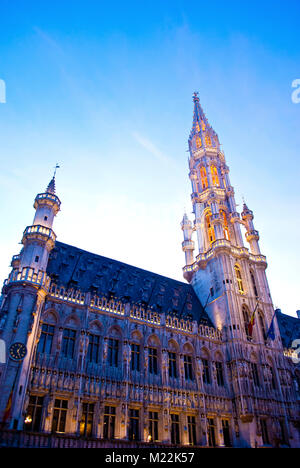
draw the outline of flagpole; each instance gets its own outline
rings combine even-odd
[[[16,373],[11,391],[8,398],[6,406],[4,411],[4,415],[2,421],[3,429],[11,413],[11,410],[13,406],[14,395],[15,387],[17,379],[21,366],[22,361],[20,361],[18,362],[18,366],[16,372]],[[9,408],[9,402],[11,398],[11,403]],[[8,410],[10,412],[7,414]]]

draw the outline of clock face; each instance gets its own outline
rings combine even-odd
[[[26,355],[27,351],[26,346],[22,343],[17,342],[12,344],[9,350],[10,357],[14,360],[19,361],[23,360]]]

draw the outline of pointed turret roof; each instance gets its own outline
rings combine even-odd
[[[198,96],[198,92],[194,92],[193,97],[194,106],[193,119],[193,123],[190,137],[191,137],[196,133],[198,133],[202,128],[203,130],[203,123],[204,123],[206,127],[210,127],[209,123],[203,110],[200,104],[200,101]]]
[[[46,189],[46,193],[50,193],[54,195],[55,195],[55,176],[53,176],[53,177],[49,183]]]
[[[191,222],[188,217],[186,212],[184,212],[183,218],[181,224],[182,225],[186,225],[191,224]]]
[[[205,114],[200,104],[200,101],[198,96],[198,92],[194,92],[193,97],[194,106],[193,119],[193,123],[192,128],[190,134],[189,141],[191,141],[194,135],[198,135],[201,139],[201,144],[198,146],[219,146],[219,142],[217,133],[214,130],[209,123]],[[206,135],[210,139],[205,140]]]
[[[50,182],[47,187],[46,192],[46,193],[50,193],[54,195],[55,195],[55,182],[56,172],[59,167],[60,167],[57,163],[54,169],[54,173],[52,178]]]

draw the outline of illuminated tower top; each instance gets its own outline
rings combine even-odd
[[[192,128],[188,139],[190,156],[189,161],[189,175],[192,186],[191,198],[195,217],[192,231],[197,233],[198,246],[195,250],[195,262],[192,266],[194,256],[191,229],[187,231],[185,222],[183,228],[185,236],[183,247],[186,257],[186,268],[183,275],[189,280],[191,276],[189,272],[198,268],[202,264],[202,260],[215,255],[215,251],[220,248],[235,249],[245,249],[241,229],[243,225],[246,230],[246,239],[249,243],[251,253],[255,255],[260,254],[258,243],[259,236],[252,223],[253,213],[249,210],[244,209],[241,217],[237,210],[234,191],[229,178],[229,168],[226,163],[225,156],[221,148],[218,135],[210,124],[200,104],[198,93],[194,92],[193,97],[194,108]],[[189,231],[189,240],[185,237]]]
[[[203,110],[200,104],[199,97],[196,91],[193,96],[194,106],[193,123],[189,139],[189,147],[190,151],[208,148],[214,148],[218,150],[220,149],[220,145],[217,133],[214,130],[209,123]]]
[[[259,235],[253,224],[253,213],[244,202],[241,216],[237,209],[234,191],[229,178],[229,168],[226,163],[225,156],[220,146],[218,135],[207,120],[199,101],[198,94],[194,92],[193,99],[194,107],[192,128],[188,139],[190,156],[189,161],[189,176],[192,187],[191,197],[194,217],[193,223],[185,215],[181,223],[184,239],[181,245],[185,255],[184,277],[193,287],[202,304],[206,304],[206,311],[214,324],[219,329],[226,328],[238,330],[238,337],[242,338],[249,321],[249,311],[254,309],[259,298],[260,304],[260,314],[263,315],[262,309],[266,309],[264,320],[269,323],[273,313],[273,308],[265,272],[267,265],[266,258],[259,252]],[[249,247],[244,245],[241,227],[245,232],[245,237]],[[192,238],[195,233],[197,237],[195,244]]]

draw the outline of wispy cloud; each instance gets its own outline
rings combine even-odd
[[[160,162],[168,165],[168,166],[172,165],[175,168],[177,168],[176,162],[171,158],[160,150],[152,141],[136,132],[132,132],[132,135],[134,139],[156,159]]]
[[[46,32],[37,26],[34,26],[33,29],[35,32],[40,38],[42,40],[47,44],[49,48],[57,54],[58,53],[62,55],[64,54],[63,48],[61,46],[55,39]]]

